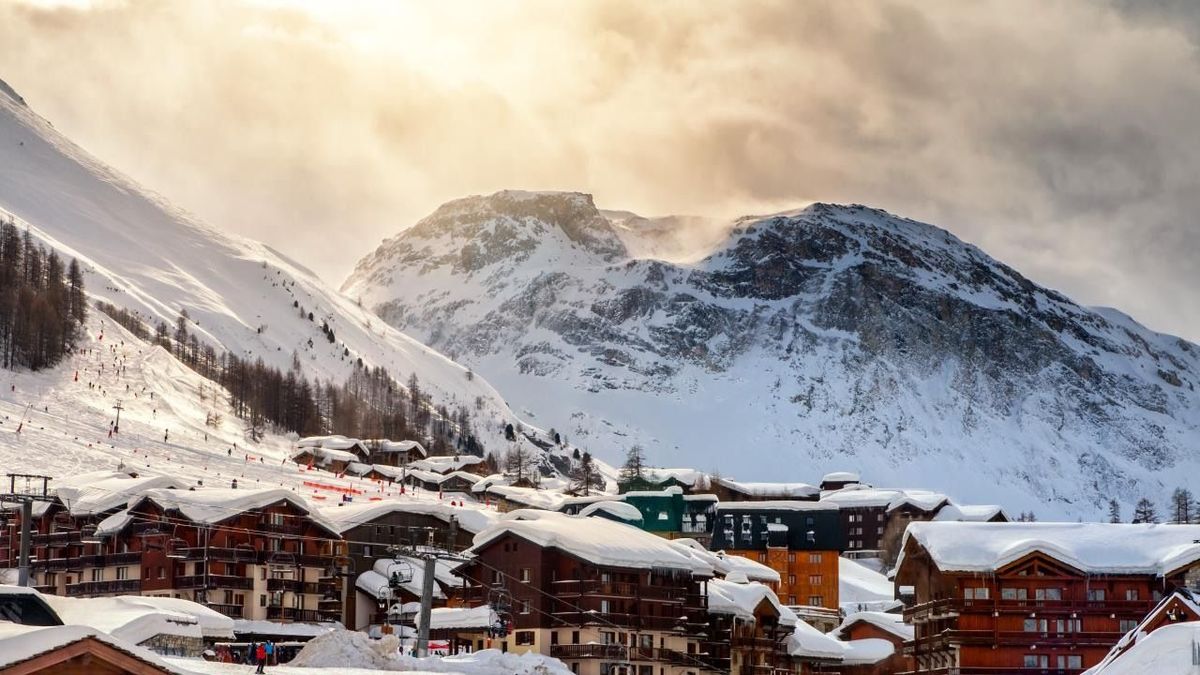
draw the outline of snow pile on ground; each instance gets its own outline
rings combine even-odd
[[[839,595],[841,608],[848,613],[863,611],[887,611],[900,603],[895,599],[893,583],[883,575],[855,561],[839,556]]]
[[[571,671],[559,660],[531,653],[519,655],[492,650],[484,650],[471,654],[443,657],[418,658],[399,655],[400,641],[396,636],[388,636],[376,641],[361,632],[338,630],[311,640],[289,665],[316,668],[354,668],[390,671],[418,671],[467,675],[568,675]]]
[[[1114,658],[1106,658],[1102,663],[1087,671],[1083,675],[1143,675],[1151,673],[1158,675],[1183,675],[1197,672],[1194,663],[1196,645],[1200,640],[1200,622],[1186,622],[1162,627],[1141,638],[1127,651]]]

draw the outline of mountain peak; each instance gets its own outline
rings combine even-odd
[[[27,106],[25,101],[9,84],[0,78],[0,94],[6,95],[16,103],[22,106]]]

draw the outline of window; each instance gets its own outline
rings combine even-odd
[[[1087,594],[1087,600],[1090,602],[1101,602],[1105,601],[1106,595],[1105,589],[1088,589]]]
[[[877,535],[882,535],[884,532],[884,528],[881,526],[877,528]]]
[[[616,640],[615,633],[611,631],[601,631],[600,635],[602,644],[616,644]]]
[[[600,601],[600,612],[605,614],[610,613],[610,601],[606,599]]]
[[[1023,664],[1025,668],[1049,668],[1049,659],[1048,655],[1024,655]]]
[[[810,564],[820,564],[822,561],[822,553],[810,553],[808,557]]]
[[[577,631],[572,631],[572,644],[580,644],[580,631],[576,630]]]
[[[808,599],[808,605],[813,606],[823,606],[823,596],[817,595],[811,595]]]
[[[520,607],[520,614],[529,614],[531,611],[531,605],[529,600],[522,600]]]
[[[362,548],[364,557],[372,557],[372,550],[370,545],[364,545]]]
[[[1125,594],[1125,601],[1137,601],[1139,598],[1139,591],[1135,588],[1130,589],[1126,589]]]
[[[164,579],[165,577],[165,570],[163,566],[159,566],[157,569],[157,578],[160,579]]]
[[[767,554],[764,552],[760,552],[758,555],[758,562],[763,563],[765,563],[767,558]]]
[[[532,572],[531,568],[520,568],[520,581],[528,584],[531,580]]]
[[[1027,589],[1023,588],[1018,588],[1006,587],[1001,589],[1001,600],[1027,600]]]
[[[973,588],[963,588],[963,595],[964,599],[985,600],[989,599],[989,588],[985,587],[977,587]]]
[[[502,575],[501,571],[497,570],[492,570],[491,577],[492,584],[496,585],[502,583]]]
[[[128,567],[121,566],[116,569],[116,580],[124,580],[128,579]]]
[[[550,636],[550,645],[559,645],[559,636],[558,631],[551,631]]]
[[[1031,632],[1044,633],[1048,632],[1047,619],[1042,619],[1028,618],[1024,620],[1023,627],[1024,632]]]
[[[526,645],[530,645],[534,644],[534,631],[516,631],[515,636],[515,644],[519,646]]]
[[[669,515],[667,511],[660,511],[658,514],[657,519],[661,521],[669,521]]]
[[[811,585],[820,585],[823,583],[823,579],[822,575],[810,575],[807,582]]]
[[[795,595],[789,595],[788,598],[788,604],[794,606],[798,604]]]
[[[96,568],[91,570],[91,580],[95,582],[104,581],[104,570],[101,568]]]
[[[788,579],[788,584],[791,585],[795,585],[796,583],[796,575],[792,574],[789,574]]]
[[[1135,619],[1121,619],[1119,623],[1119,630],[1123,633],[1127,633],[1137,627],[1139,621]]]
[[[1057,667],[1060,669],[1082,669],[1082,659],[1081,655],[1059,655],[1057,658]]]
[[[1071,619],[1058,619],[1055,623],[1056,632],[1059,634],[1063,634],[1075,632],[1081,632],[1081,620],[1077,618]]]
[[[1058,588],[1039,588],[1035,590],[1035,598],[1039,600],[1062,601],[1062,591]]]
[[[787,562],[792,563],[796,562],[796,557],[795,553],[789,553],[787,557]]]

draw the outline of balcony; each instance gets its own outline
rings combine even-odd
[[[551,582],[556,595],[581,596],[585,595],[668,602],[683,602],[689,597],[684,587],[672,587],[654,586],[625,582],[603,582],[596,580],[563,580]]]
[[[1080,675],[1088,669],[1055,668],[1003,667],[943,667],[945,668],[926,669],[902,672],[896,675],[1003,675],[1007,674],[1016,675]]]
[[[905,608],[903,615],[905,623],[917,623],[955,617],[965,613],[983,614],[988,613],[1027,614],[1032,611],[1041,611],[1051,618],[1060,618],[1069,613],[1085,614],[1130,613],[1140,618],[1150,611],[1156,603],[1150,599],[1129,601],[1123,600],[1092,601],[1070,600],[1003,600],[999,599],[977,600],[968,600],[956,598],[944,598]]]
[[[624,660],[628,657],[633,658],[628,647],[617,644],[573,644],[569,645],[551,645],[551,657],[567,660],[585,659]]]
[[[207,603],[207,607],[230,618],[239,619],[244,617],[244,609],[242,605],[233,604]]]
[[[73,597],[112,594],[139,594],[141,590],[141,579],[127,579],[121,580],[89,582],[66,585],[66,596]]]
[[[253,579],[249,577],[212,574],[208,575],[196,575],[175,577],[172,584],[174,589],[222,589],[249,590],[253,588]]]
[[[267,609],[267,618],[270,620],[282,620],[308,622],[316,622],[326,620],[330,620],[331,615],[335,621],[340,615],[340,610],[337,612],[326,610],[321,610],[303,609],[291,607],[269,606]]]

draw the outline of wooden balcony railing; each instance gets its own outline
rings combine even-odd
[[[141,579],[129,579],[123,580],[88,582],[66,585],[66,595],[75,597],[82,596],[99,595],[119,593],[126,594],[138,594],[141,590]]]

